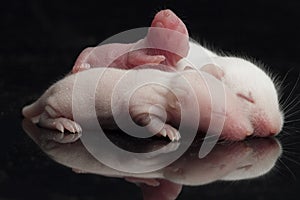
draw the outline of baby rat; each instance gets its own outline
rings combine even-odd
[[[190,41],[190,48],[188,56],[179,61],[176,66],[179,71],[187,67],[189,68],[198,69],[206,72],[212,75],[226,85],[239,98],[246,103],[243,111],[250,114],[250,118],[255,127],[253,135],[262,136],[276,135],[281,131],[284,121],[284,115],[280,108],[277,91],[273,81],[268,74],[259,67],[252,63],[244,59],[236,57],[219,56],[198,44],[194,42]]]
[[[98,119],[103,129],[115,129],[119,127],[115,124],[114,116],[120,116],[124,120],[131,117],[135,123],[145,127],[151,133],[169,137],[172,141],[180,139],[180,134],[176,128],[181,124],[181,116],[185,118],[184,122],[187,127],[197,125],[196,128],[202,131],[206,131],[210,122],[212,108],[210,91],[206,84],[215,85],[222,84],[209,74],[204,72],[201,76],[196,70],[188,70],[170,73],[154,69],[132,70],[126,70],[111,68],[94,68],[77,73],[68,76],[54,84],[34,103],[23,108],[23,115],[27,118],[38,118],[39,125],[46,128],[56,129],[62,132],[66,130],[74,133],[82,131],[81,125],[73,120],[74,108],[78,114],[79,112],[81,121],[89,123],[93,118],[93,109],[96,110]],[[225,87],[226,108],[221,108],[224,112],[225,123],[220,137],[232,140],[240,140],[253,133],[253,127],[249,118],[240,108],[244,103],[234,94],[229,89]],[[138,87],[141,83],[148,83],[142,87]],[[77,101],[77,107],[73,107],[74,101]],[[124,115],[128,111],[130,116]],[[116,101],[112,102],[112,96]],[[92,128],[93,124],[87,128]],[[133,94],[129,93],[133,90]]]

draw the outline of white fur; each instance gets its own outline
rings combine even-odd
[[[187,57],[178,62],[177,69],[182,71],[187,66],[201,70],[202,67],[209,64],[213,64],[216,68],[220,69],[224,72],[224,76],[220,80],[236,94],[242,94],[248,97],[250,93],[255,103],[253,104],[249,103],[247,108],[245,110],[253,113],[253,119],[257,114],[260,117],[264,117],[270,124],[272,131],[278,132],[282,129],[284,118],[283,114],[280,109],[277,92],[274,84],[271,78],[260,68],[254,64],[244,59],[236,57],[226,57],[220,56],[208,50],[199,44],[190,41],[190,49]]]

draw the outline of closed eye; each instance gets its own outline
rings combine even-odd
[[[255,102],[251,94],[251,92],[249,92],[248,96],[245,95],[241,93],[237,93],[237,96],[253,104],[255,104]]]

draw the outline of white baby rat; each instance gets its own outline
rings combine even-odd
[[[172,141],[179,140],[181,136],[177,129],[182,123],[182,118],[184,118],[185,126],[190,126],[204,132],[206,131],[210,123],[212,108],[210,91],[206,84],[215,85],[221,85],[219,81],[209,74],[204,72],[200,75],[196,70],[187,70],[179,72],[164,72],[156,69],[126,70],[111,68],[95,68],[76,73],[68,76],[54,84],[34,103],[23,108],[23,115],[27,118],[36,119],[40,126],[52,129],[56,129],[62,132],[66,130],[74,133],[82,131],[80,123],[89,122],[94,120],[93,110],[96,110],[97,117],[103,129],[115,129],[119,127],[115,124],[114,116],[122,116],[128,112],[130,115],[123,118],[132,118],[135,123],[144,126],[151,133],[169,137]],[[221,138],[233,140],[240,140],[253,133],[254,127],[248,115],[242,108],[245,103],[240,100],[229,88],[225,87],[225,93],[226,109],[222,108],[225,121],[221,134]],[[74,122],[74,112],[79,113],[81,122]],[[141,82],[147,84],[139,88]],[[96,124],[92,124],[87,128],[91,128]],[[114,104],[112,97],[117,100]],[[80,102],[76,104],[74,108],[74,102]]]
[[[250,117],[253,124],[255,124],[254,135],[264,136],[275,135],[281,131],[284,121],[284,115],[280,108],[277,91],[273,81],[268,74],[259,67],[252,63],[244,59],[236,57],[219,56],[198,44],[196,42],[190,41],[189,45],[190,47],[188,56],[179,61],[176,66],[178,70],[182,70],[186,67],[199,69],[207,72],[214,76],[228,87],[239,97],[247,103],[244,108],[246,113],[250,113]]]

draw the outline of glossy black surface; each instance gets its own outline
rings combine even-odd
[[[300,57],[300,33],[299,16],[300,3],[296,1],[216,1],[200,1],[199,6],[190,1],[107,1],[105,5],[99,1],[83,1],[76,3],[72,1],[38,1],[11,1],[0,4],[0,21],[1,27],[0,36],[0,64],[1,68],[0,77],[0,123],[2,130],[0,144],[0,199],[98,199],[142,199],[142,194],[139,187],[120,178],[113,178],[90,174],[75,174],[71,169],[53,161],[22,129],[22,117],[20,113],[22,106],[33,101],[50,85],[64,76],[71,68],[80,51],[88,46],[95,46],[103,40],[112,35],[131,28],[148,26],[155,12],[164,8],[170,8],[181,17],[187,25],[192,37],[222,50],[250,57],[262,62],[273,72],[283,78],[290,71],[284,83],[286,87],[283,99],[288,97],[299,75]],[[197,186],[184,186],[178,199],[289,199],[299,199],[300,177],[300,150],[299,123],[291,122],[285,126],[284,131],[278,137],[283,149],[283,153],[273,170],[266,175],[256,179],[230,182],[218,181],[207,185]],[[299,92],[298,84],[288,101],[292,101]],[[287,120],[299,120],[299,114],[295,114]],[[295,106],[290,113],[298,110],[300,106]]]

